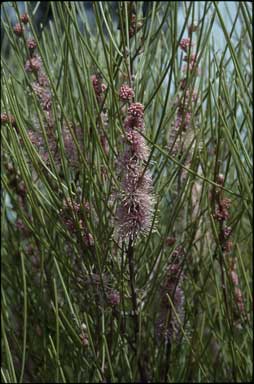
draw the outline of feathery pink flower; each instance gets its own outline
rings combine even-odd
[[[120,303],[120,295],[118,291],[112,289],[110,290],[109,291],[106,296],[107,296],[107,300],[110,306],[114,307],[115,306],[119,305]]]
[[[149,232],[151,227],[152,221],[153,206],[154,204],[153,197],[148,193],[143,193],[142,190],[131,194],[123,193],[122,199],[120,204],[117,209],[116,215],[117,219],[116,220],[118,228],[118,234],[122,239],[129,238],[133,240],[140,234],[147,235]]]
[[[191,118],[192,116],[190,112],[186,112],[185,114],[181,114],[179,113],[175,122],[175,128],[177,129],[181,127],[184,129],[186,129],[189,125],[191,121]]]
[[[124,127],[125,131],[123,136],[125,147],[124,153],[119,157],[119,167],[121,174],[121,191],[118,195],[119,201],[116,213],[115,223],[119,237],[124,240],[128,238],[135,239],[141,234],[147,235],[151,229],[154,206],[154,198],[152,192],[152,180],[148,171],[144,169],[144,162],[148,160],[149,151],[144,138],[138,131],[144,130],[144,106],[140,103],[136,102],[131,104],[128,109],[128,114],[124,121]]]

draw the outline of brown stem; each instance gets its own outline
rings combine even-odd
[[[142,357],[141,353],[139,353],[138,349],[138,345],[139,323],[138,314],[137,297],[135,287],[135,283],[134,262],[134,255],[133,242],[130,238],[127,253],[128,260],[129,264],[130,282],[131,290],[131,295],[133,311],[134,326],[135,338],[136,349],[137,361],[140,374],[140,378],[141,382],[146,382],[148,381],[147,376],[147,374],[144,366],[142,362]]]

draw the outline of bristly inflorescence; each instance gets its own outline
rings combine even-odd
[[[219,189],[215,191],[215,211],[213,215],[219,226],[219,240],[222,253],[223,251],[223,256],[228,258],[229,268],[229,278],[231,282],[233,288],[233,292],[234,300],[236,304],[236,310],[235,314],[236,320],[236,325],[240,314],[244,314],[244,302],[243,295],[241,289],[239,285],[239,280],[237,272],[237,263],[236,258],[228,257],[233,249],[233,243],[230,238],[232,234],[232,228],[228,224],[230,217],[230,212],[231,200],[223,196],[223,190]],[[217,183],[223,186],[225,181],[225,178],[223,174],[219,174],[216,179]]]
[[[183,274],[180,260],[184,253],[184,251],[181,247],[177,247],[173,253],[173,262],[169,266],[166,273],[165,279],[160,291],[160,298],[159,309],[155,324],[155,331],[158,342],[163,341],[166,345],[170,342],[179,340],[181,333],[181,328],[184,324],[185,310],[185,296],[182,287]]]
[[[8,123],[9,124],[14,127],[16,127],[16,121],[14,116],[10,114],[8,114],[4,112],[2,113],[1,114],[1,123],[4,125]]]
[[[96,73],[91,76],[91,79],[94,90],[98,103],[101,103],[103,94],[106,90],[107,89],[106,85],[102,82],[102,77],[100,73]]]
[[[71,200],[68,198],[63,201],[63,207],[60,211],[60,216],[63,222],[67,228],[70,234],[74,234],[78,231],[81,235],[83,243],[86,247],[90,247],[94,245],[94,240],[92,235],[89,231],[86,225],[82,215],[82,211],[86,213],[90,212],[90,208],[89,204],[85,201],[81,204]]]
[[[107,108],[105,108],[104,104],[105,100],[104,95],[107,89],[107,87],[102,81],[102,76],[101,74],[97,72],[97,73],[92,75],[91,77],[91,81],[96,98],[97,103],[100,110],[100,114],[97,117],[96,123],[100,136],[100,141],[103,149],[106,155],[110,154],[109,153],[109,145],[106,133],[106,131],[108,127],[108,115]]]
[[[197,25],[194,24],[188,27],[189,36],[181,40],[179,44],[180,49],[184,52],[183,62],[187,62],[182,71],[185,76],[180,81],[180,86],[181,94],[177,98],[176,103],[177,109],[176,118],[172,126],[169,139],[169,149],[171,156],[180,155],[184,149],[188,144],[187,135],[191,136],[190,133],[190,129],[193,123],[197,120],[194,113],[195,107],[198,100],[197,92],[194,89],[194,83],[195,79],[199,74],[199,69],[197,65],[198,59],[197,54],[191,51],[192,47],[194,46],[192,32],[197,31]]]
[[[18,37],[23,36],[26,40],[26,44],[28,49],[28,56],[24,66],[24,69],[30,77],[31,76],[35,78],[30,84],[30,88],[37,99],[43,112],[43,122],[47,136],[47,145],[41,130],[40,122],[35,114],[33,121],[33,129],[29,129],[27,132],[31,142],[36,148],[41,158],[47,163],[49,163],[50,155],[51,154],[57,168],[61,167],[61,159],[59,145],[59,140],[56,134],[56,128],[58,116],[58,113],[55,114],[53,108],[53,96],[50,81],[45,71],[42,59],[40,55],[36,53],[37,43],[35,39],[30,37],[26,39],[26,26],[30,21],[28,14],[23,14],[20,18],[22,24],[16,24],[13,28],[14,32]],[[70,131],[71,126],[79,146],[83,148],[83,131],[80,127],[65,120],[63,120],[61,128],[61,133],[63,141],[65,153],[71,166],[76,167],[79,165],[79,153],[73,137]],[[3,114],[1,117],[1,123],[9,122],[18,131],[17,124]]]
[[[126,3],[128,12],[128,16],[129,22],[128,20],[128,25],[129,31],[128,29],[130,39],[136,35],[139,30],[143,27],[143,23],[142,19],[138,19],[137,17],[137,13],[136,4],[134,1],[128,1],[124,3]],[[125,20],[123,20],[123,26],[124,32],[126,29]],[[119,24],[118,29],[121,29],[121,24]]]
[[[134,102],[129,105],[128,111],[124,121],[124,133],[123,137],[124,151],[118,160],[118,167],[121,178],[121,190],[118,194],[119,203],[117,207],[115,223],[117,229],[117,233],[122,240],[129,238],[134,241],[141,234],[147,235],[152,227],[154,208],[154,197],[152,191],[152,179],[148,171],[145,166],[149,156],[149,149],[144,138],[141,134],[144,130],[144,106],[138,102]],[[133,97],[134,93],[131,88],[124,85],[120,90],[120,98],[125,98],[129,100],[129,96]]]

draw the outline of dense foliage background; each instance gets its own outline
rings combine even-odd
[[[89,8],[82,2],[48,2],[43,14],[41,2],[7,2],[1,4],[2,38],[1,92],[2,176],[1,246],[2,268],[1,326],[2,382],[249,382],[252,376],[252,126],[252,10],[249,2],[139,2],[89,2]]]

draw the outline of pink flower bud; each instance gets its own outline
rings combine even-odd
[[[27,13],[26,13],[22,15],[21,14],[20,18],[22,22],[22,23],[27,24],[29,21],[29,17]]]
[[[25,65],[25,71],[28,72],[38,72],[40,70],[41,66],[41,59],[37,56],[31,57],[33,58],[28,59]]]
[[[189,37],[194,31],[195,33],[198,29],[198,22],[196,21],[194,21],[193,24],[192,24],[188,27],[188,31]]]
[[[138,117],[143,118],[144,114],[144,107],[141,103],[135,102],[137,103],[132,103],[128,109],[128,114],[134,117]]]
[[[180,43],[180,45],[179,43],[181,49],[186,52],[188,48],[190,48],[192,45],[190,38],[183,38]]]
[[[37,46],[37,44],[35,40],[31,38],[32,39],[28,39],[27,42],[27,46],[30,51],[33,51]]]
[[[14,117],[13,115],[9,115],[4,112],[5,113],[1,113],[1,123],[5,124],[8,123],[13,126],[16,126],[16,122]]]
[[[230,273],[231,278],[233,285],[237,286],[239,283],[238,275],[237,275],[236,271],[232,270]]]
[[[113,290],[111,291],[107,294],[107,299],[110,306],[116,306],[120,304],[120,295],[118,291]]]
[[[14,26],[13,30],[15,34],[19,37],[22,36],[22,35],[24,31],[24,30],[23,26],[19,23],[18,23]]]
[[[123,84],[120,89],[119,94],[120,99],[123,101],[129,101],[134,97],[134,93],[133,89],[128,86],[129,85]]]
[[[196,64],[197,58],[196,54],[193,54],[192,52],[192,54],[184,56],[183,61],[189,62],[188,61],[194,64],[195,62]]]
[[[216,180],[218,184],[223,185],[224,183],[225,178],[223,174],[220,174],[218,175]]]

